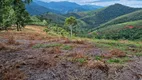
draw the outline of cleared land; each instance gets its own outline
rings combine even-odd
[[[76,38],[71,40],[67,38],[63,37],[55,36],[51,36],[43,32],[44,28],[45,27],[33,26],[26,26],[26,27],[23,31],[19,32],[12,30],[11,30],[7,32],[4,31],[0,32],[0,80],[141,80],[142,78],[142,42],[127,41],[121,40],[117,41],[107,40],[96,40],[84,39]]]

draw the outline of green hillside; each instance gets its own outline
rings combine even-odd
[[[46,13],[40,16],[42,19],[49,20],[51,24],[52,23],[63,24],[65,20],[65,17],[61,15],[49,12],[50,13]]]
[[[80,19],[82,20],[88,24],[89,28],[92,28],[97,27],[106,22],[108,22],[108,21],[120,16],[133,12],[137,10],[139,10],[139,8],[133,8],[129,7],[119,4],[114,4],[116,5],[112,5],[108,7],[100,9],[100,10],[89,12],[85,14],[88,16],[84,16],[84,17]]]
[[[116,18],[100,26],[101,27],[105,27],[105,26],[117,24],[126,22],[138,20],[142,20],[142,10],[138,10],[140,11],[136,11],[122,16]]]
[[[26,5],[26,9],[28,12],[29,13],[31,14],[29,15],[39,15],[43,14],[47,12],[50,12],[51,10],[42,6],[39,5],[33,2],[31,3]]]
[[[95,37],[101,39],[101,38],[108,39],[124,39],[135,40],[139,39],[142,40],[142,23],[141,25],[142,21],[142,20],[137,20],[139,21],[135,21],[123,23],[109,26],[104,27],[97,30],[92,33],[95,34]]]

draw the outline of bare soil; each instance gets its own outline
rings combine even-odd
[[[0,32],[0,80],[142,80],[142,57],[131,56],[133,60],[124,64],[109,64],[104,61],[106,60],[94,60],[96,56],[100,56],[102,55],[109,54],[109,50],[106,50],[99,48],[93,43],[85,41],[68,41],[68,39],[49,36],[45,33],[43,33],[41,29],[37,28],[37,26],[35,27],[28,26],[27,31],[23,30],[22,32],[15,32],[11,31],[7,32]],[[72,46],[72,50],[63,50],[63,49],[59,47],[39,48],[33,48],[34,45],[39,44],[54,44],[57,43],[66,45],[71,46]],[[14,36],[14,43],[10,44],[8,44],[10,36]],[[79,59],[85,59],[85,61],[80,60],[76,61]],[[42,32],[42,34],[39,33]],[[29,31],[32,30],[31,32]]]

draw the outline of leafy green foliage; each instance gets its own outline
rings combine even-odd
[[[142,38],[142,29],[141,25],[142,27],[141,23],[142,21],[141,20],[137,21],[136,21],[124,23],[115,25],[113,25],[106,27],[98,29],[96,32],[93,32],[97,34],[95,37],[101,39],[101,38],[108,39],[113,39],[117,40],[118,39],[122,39],[137,40],[141,40]]]
[[[72,16],[68,18],[66,18],[65,23],[65,25],[69,25],[74,26],[77,24],[76,18]]]
[[[68,36],[69,34],[66,30],[62,28],[57,26],[58,25],[53,25],[55,26],[47,27],[44,31],[48,33],[48,34],[55,35]]]
[[[77,25],[77,21],[75,17],[71,16],[72,17],[66,18],[65,23],[65,25],[69,26],[71,38],[73,34],[73,26]]]
[[[11,5],[9,4],[13,4],[11,2],[11,0],[2,0],[0,3],[0,15],[1,13],[0,18],[0,28],[4,29],[8,29],[6,28],[9,27],[13,24],[11,23],[15,23],[14,22],[15,13]]]
[[[48,21],[46,20],[42,20],[36,16],[31,16],[30,18],[30,22],[29,20],[28,24],[33,25],[46,26],[48,25]]]
[[[21,30],[21,27],[24,27],[27,22],[28,24],[28,22],[30,18],[28,13],[25,9],[25,3],[24,5],[23,1],[19,0],[21,1],[16,2],[14,6],[14,10],[16,14],[15,21],[16,19],[17,31]]]
[[[23,0],[1,0],[0,3],[0,14],[1,12],[0,19],[0,26],[1,28],[6,30],[8,28],[6,27],[11,27],[11,25],[16,24],[17,25],[17,29],[18,31],[21,30],[21,27],[24,27],[27,22],[28,22],[29,16],[25,9],[25,4],[23,3],[26,2],[30,2],[30,0],[26,0],[22,1]]]

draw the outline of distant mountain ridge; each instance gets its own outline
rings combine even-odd
[[[91,11],[85,14],[86,15],[88,15],[81,18],[81,20],[82,20],[88,24],[89,24],[91,29],[92,28],[98,27],[102,24],[107,22],[117,17],[130,13],[141,9],[139,8],[134,8],[126,6],[120,4],[116,4],[103,8],[100,9],[95,11]]]
[[[91,5],[80,5],[76,3],[72,2],[65,1],[55,2],[49,2],[49,3],[41,1],[35,0],[34,2],[37,4],[46,8],[48,8],[52,10],[56,11],[56,13],[65,14],[72,12],[77,12],[84,11],[95,10],[103,7],[99,6]]]

